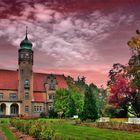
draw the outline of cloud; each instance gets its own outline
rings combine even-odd
[[[5,37],[9,43],[13,46],[19,47],[20,41],[24,38],[25,32],[25,26],[28,26],[29,38],[33,43],[34,48],[35,52],[35,68],[40,69],[46,67],[49,69],[57,69],[61,68],[66,69],[73,69],[78,70],[77,75],[79,71],[79,73],[83,74],[85,73],[79,70],[89,71],[87,70],[103,75],[108,71],[113,62],[120,60],[124,60],[123,56],[126,57],[126,51],[122,56],[119,50],[122,46],[127,40],[127,33],[123,32],[119,34],[123,29],[127,30],[126,28],[130,29],[129,27],[133,26],[139,23],[139,19],[134,23],[135,19],[138,17],[135,13],[128,10],[124,8],[113,9],[107,10],[97,8],[101,6],[96,0],[95,10],[91,10],[87,12],[79,12],[79,10],[70,11],[63,7],[63,5],[58,4],[58,5],[58,9],[48,3],[47,2],[43,3],[35,1],[33,2],[25,0],[21,2],[20,0],[16,0],[14,4],[15,4],[15,11],[10,13],[8,10],[13,6],[13,3],[5,4],[4,2],[0,2],[1,11],[5,11],[5,18],[0,18],[0,38]],[[126,38],[122,42],[121,38]],[[19,14],[15,14],[17,9],[18,13]],[[1,12],[0,16],[4,14]],[[77,6],[78,9],[81,6]],[[57,4],[53,4],[56,6]],[[116,56],[120,56],[120,58]]]

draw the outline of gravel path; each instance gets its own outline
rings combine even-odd
[[[0,140],[7,140],[6,136],[4,134],[0,128]]]

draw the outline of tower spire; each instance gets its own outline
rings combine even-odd
[[[28,30],[27,32],[28,28],[26,25],[26,34],[25,39],[28,39],[27,34],[28,36]]]
[[[26,25],[26,28],[25,37],[23,41],[21,41],[20,46],[23,50],[23,48],[26,49],[24,48],[28,49],[32,49],[32,44],[30,40],[29,41],[27,34],[28,36],[28,30],[27,32],[28,27]]]

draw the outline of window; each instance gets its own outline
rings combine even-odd
[[[10,100],[17,100],[17,96],[16,93],[11,93],[10,96]]]
[[[28,100],[29,98],[29,92],[25,92],[25,100]]]
[[[24,54],[22,52],[20,55],[21,60],[23,57],[24,59]]]
[[[53,100],[53,95],[49,95],[49,100]]]
[[[25,80],[24,84],[24,88],[29,88],[29,80]]]
[[[49,88],[49,90],[55,90],[55,84],[54,83],[50,83]]]
[[[3,93],[0,93],[0,100],[4,99],[3,98]]]
[[[37,110],[37,107],[35,105],[34,107],[34,112],[38,111]]]
[[[48,108],[49,111],[53,109],[53,105],[49,105]]]
[[[34,112],[43,112],[43,106],[34,106]]]
[[[39,112],[39,106],[37,106],[37,112]]]
[[[29,111],[29,107],[27,106],[25,106],[25,112],[28,112]]]
[[[44,111],[43,110],[42,106],[40,106],[40,112]]]

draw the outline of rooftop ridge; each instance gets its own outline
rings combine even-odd
[[[64,76],[64,74],[52,73],[47,73],[43,72],[45,73],[41,72],[33,72],[33,74],[37,74],[48,75],[52,75],[50,74],[57,76]],[[0,69],[0,71],[4,71],[17,72],[19,70],[17,69],[18,70],[6,69]]]

